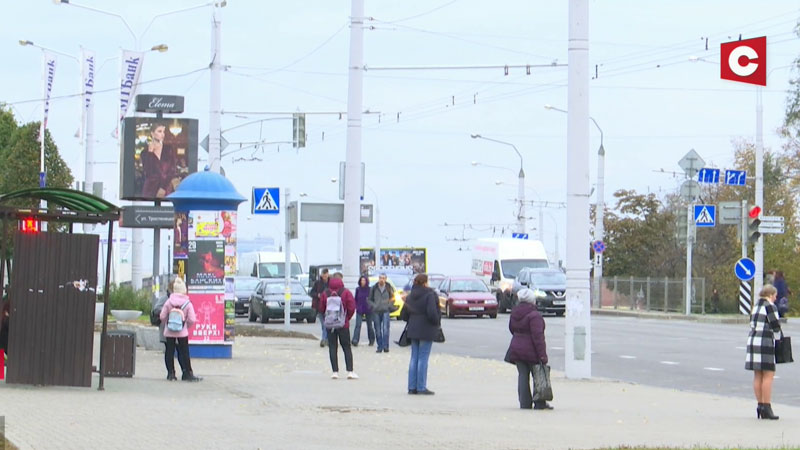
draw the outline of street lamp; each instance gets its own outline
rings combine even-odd
[[[600,133],[601,142],[598,151],[597,195],[596,200],[594,241],[602,241],[604,237],[604,167],[605,153],[603,141],[604,137],[603,132],[594,118],[590,116],[588,116]],[[593,293],[596,308],[601,306],[601,282],[603,274],[603,262],[601,254],[596,254],[594,260]],[[546,104],[544,109],[558,111],[564,113],[569,111]]]
[[[484,137],[479,134],[470,134],[471,138],[476,139],[482,139],[501,144],[511,146],[520,158],[520,168],[518,178],[518,192],[519,208],[517,217],[518,223],[518,233],[525,233],[525,195],[524,191],[525,187],[525,175],[523,167],[523,158],[521,154],[513,144],[503,141],[491,138]],[[472,165],[477,165],[474,161]]]

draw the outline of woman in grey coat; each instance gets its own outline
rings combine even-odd
[[[754,371],[753,389],[758,403],[757,410],[757,418],[776,420],[780,417],[774,415],[771,406],[771,391],[776,368],[775,351],[775,337],[782,334],[777,308],[774,304],[777,297],[777,290],[773,285],[765,284],[759,294],[759,299],[754,306],[750,322],[750,331],[747,342],[745,369]]]

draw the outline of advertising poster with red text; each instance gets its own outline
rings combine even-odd
[[[189,344],[222,344],[225,340],[225,302],[223,293],[190,293],[190,298],[194,307],[197,318],[197,322],[189,331]]]

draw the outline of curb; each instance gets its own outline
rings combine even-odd
[[[590,313],[594,315],[599,315],[623,317],[629,317],[643,319],[668,320],[678,320],[702,323],[733,324],[745,324],[749,323],[749,317],[744,316],[726,315],[689,315],[673,313],[665,313],[639,312],[622,310],[596,309],[593,308]]]

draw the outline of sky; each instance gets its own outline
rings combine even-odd
[[[366,164],[366,203],[379,204],[381,247],[427,247],[430,271],[461,275],[470,271],[470,247],[476,238],[507,235],[514,226],[519,158],[511,147],[469,137],[475,133],[514,144],[521,153],[526,176],[526,199],[547,202],[540,231],[539,207],[527,206],[527,228],[532,237],[541,236],[552,258],[565,256],[565,210],[557,205],[566,201],[566,114],[543,108],[547,104],[566,109],[568,1],[518,0],[365,0],[364,72],[362,161]],[[755,138],[755,87],[719,80],[719,43],[767,35],[769,80],[763,91],[765,147],[780,148],[781,140],[776,131],[784,116],[789,79],[797,74],[788,67],[800,53],[800,41],[793,31],[798,19],[800,0],[786,0],[755,3],[740,1],[590,1],[590,67],[597,69],[590,83],[590,113],[602,129],[606,153],[605,194],[609,208],[613,192],[623,188],[663,195],[675,191],[683,179],[676,163],[692,148],[712,167],[732,170],[733,140]],[[230,0],[222,11],[222,129],[229,146],[223,153],[222,167],[239,192],[249,198],[252,186],[288,187],[294,200],[338,202],[338,166],[345,156],[347,99],[350,1],[308,0],[301,2]],[[116,125],[120,50],[169,45],[169,52],[146,54],[138,93],[184,95],[187,117],[199,119],[200,140],[208,134],[211,7],[204,7],[174,14],[162,14],[202,4],[190,0],[119,2],[76,0],[69,5],[33,0],[5,4],[0,53],[8,60],[0,74],[0,98],[22,122],[41,120],[42,51],[17,44],[20,39],[78,57],[81,46],[96,51],[99,63],[95,100],[95,178],[104,182],[104,197],[118,204],[119,176],[119,146],[111,134]],[[74,135],[80,124],[79,65],[68,57],[58,57],[48,127],[76,178],[83,178],[82,143]],[[339,255],[336,224],[303,223],[292,247],[304,265],[334,261]],[[281,245],[284,217],[251,216],[249,201],[239,208],[239,236],[272,238]],[[306,112],[307,148],[292,149],[291,112]],[[600,132],[591,126],[590,184],[595,185]],[[375,245],[375,224],[361,226],[361,246]],[[82,9],[77,4],[121,15],[132,31],[117,17]],[[144,235],[145,255],[152,255],[152,233]],[[163,232],[162,267],[166,267],[167,230]],[[145,274],[149,274],[151,256],[144,257]],[[505,66],[546,65],[527,69]],[[448,70],[421,70],[434,65]]]

